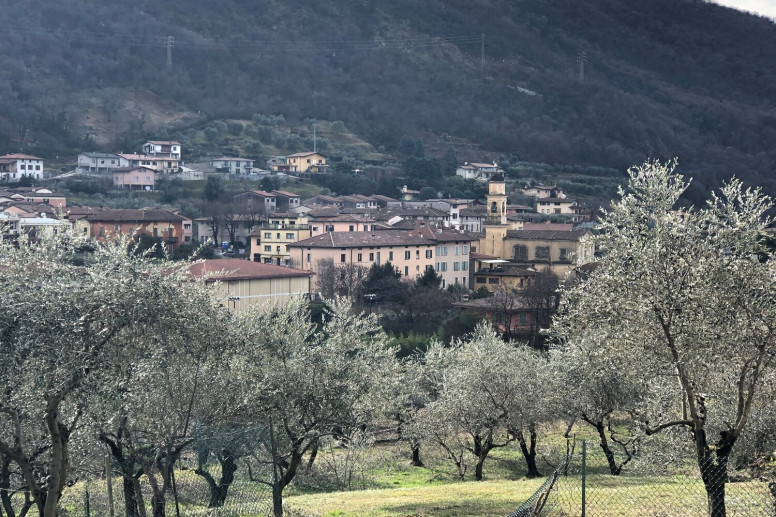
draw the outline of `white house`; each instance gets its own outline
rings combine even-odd
[[[179,142],[175,141],[160,141],[150,140],[143,144],[142,149],[144,153],[151,156],[181,159],[181,146]]]
[[[253,160],[244,158],[224,157],[213,159],[212,164],[213,168],[218,172],[222,172],[230,174],[250,174],[253,169]]]
[[[503,172],[495,161],[491,164],[486,163],[466,162],[464,165],[460,166],[456,169],[456,175],[468,179],[473,179],[479,181],[488,181],[490,177],[497,173],[503,173]]]
[[[18,182],[21,178],[25,176],[40,180],[43,176],[43,159],[28,155],[16,153],[17,154],[7,154],[0,157],[0,181],[11,182]]]

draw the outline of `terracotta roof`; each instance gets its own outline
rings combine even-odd
[[[131,222],[182,222],[185,218],[168,210],[156,209],[106,209],[102,210],[98,210],[85,216],[88,221],[101,221],[118,222],[122,221]]]
[[[274,265],[233,258],[211,259],[193,263],[189,268],[190,273],[194,276],[199,278],[209,273],[213,275],[207,278],[207,282],[226,280],[243,280],[300,277],[310,277],[315,274],[311,271],[295,269]]]
[[[114,168],[112,172],[115,173],[122,173],[134,171],[139,170],[144,170],[156,173],[156,170],[145,166],[126,166],[122,167]]]
[[[14,153],[12,154],[8,154],[1,156],[0,155],[0,159],[17,159],[38,160],[42,160],[42,158],[37,157],[29,155],[18,153]]]
[[[274,190],[270,193],[286,197],[301,197],[297,194],[295,194],[287,191],[279,190]]]
[[[286,158],[293,157],[301,157],[313,155],[317,154],[323,156],[319,153],[315,152],[298,152],[300,153],[295,153],[287,156]]]
[[[432,246],[434,241],[418,235],[416,231],[393,230],[383,230],[371,232],[330,232],[286,245],[289,247],[336,248],[370,247],[393,246],[425,245]]]
[[[507,230],[507,238],[515,239],[532,240],[561,241],[578,240],[590,231],[588,230],[575,230],[567,231],[545,230]]]
[[[557,223],[543,222],[541,223],[525,222],[523,226],[523,230],[543,230],[566,231],[570,231],[574,228],[572,223]]]
[[[470,258],[475,259],[480,259],[487,260],[498,259],[498,257],[493,256],[481,253],[473,252],[470,253]]]

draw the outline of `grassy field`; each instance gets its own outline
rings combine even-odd
[[[460,481],[454,467],[436,450],[430,447],[422,449],[422,457],[427,466],[420,468],[409,466],[409,448],[403,443],[383,443],[358,450],[322,449],[312,470],[303,469],[293,484],[285,490],[284,499],[290,517],[350,517],[361,516],[394,517],[436,516],[445,517],[481,516],[506,516],[531,497],[546,479],[524,479],[523,457],[515,446],[496,450],[485,464],[485,480],[478,482],[473,480],[471,463],[465,481]],[[608,475],[603,456],[594,441],[589,441],[586,477],[586,515],[598,517],[690,517],[707,515],[705,493],[691,458],[668,464],[646,457],[635,460],[621,476]],[[207,509],[208,492],[204,481],[190,469],[176,470],[176,475],[181,515],[201,515],[227,517],[250,517],[268,515],[271,510],[271,494],[266,486],[248,480],[244,467],[240,469],[223,509]],[[747,481],[727,484],[728,516],[753,517],[774,515],[775,502],[764,481]],[[578,456],[572,463],[567,477],[559,477],[542,516],[581,516],[581,478]],[[67,490],[63,506],[69,517],[85,517],[84,498],[86,483],[80,482]],[[91,501],[91,516],[106,515],[106,484],[99,479],[88,482]],[[117,515],[122,515],[120,480],[114,477],[114,493]],[[175,515],[174,498],[169,493],[167,515]],[[539,462],[542,473],[547,474],[553,470],[544,462]],[[558,449],[541,451],[549,458]],[[146,487],[144,493],[147,505],[151,497]]]

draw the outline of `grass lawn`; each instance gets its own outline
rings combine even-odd
[[[428,516],[448,517],[469,516],[505,516],[511,512],[536,490],[543,480],[530,480],[466,482],[388,489],[378,489],[343,492],[297,495],[285,498],[290,507],[299,509],[312,515],[329,516]]]

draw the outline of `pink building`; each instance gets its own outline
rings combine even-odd
[[[335,265],[356,265],[369,268],[374,264],[380,265],[390,261],[405,277],[413,279],[422,274],[426,269],[435,267],[434,257],[435,241],[419,234],[415,231],[395,230],[383,230],[377,231],[329,232],[287,245],[292,261],[300,268],[318,272],[320,261],[330,261]]]
[[[112,172],[114,187],[117,189],[143,190],[151,191],[154,190],[156,171],[148,167],[140,166],[138,167],[121,167],[116,169]]]

